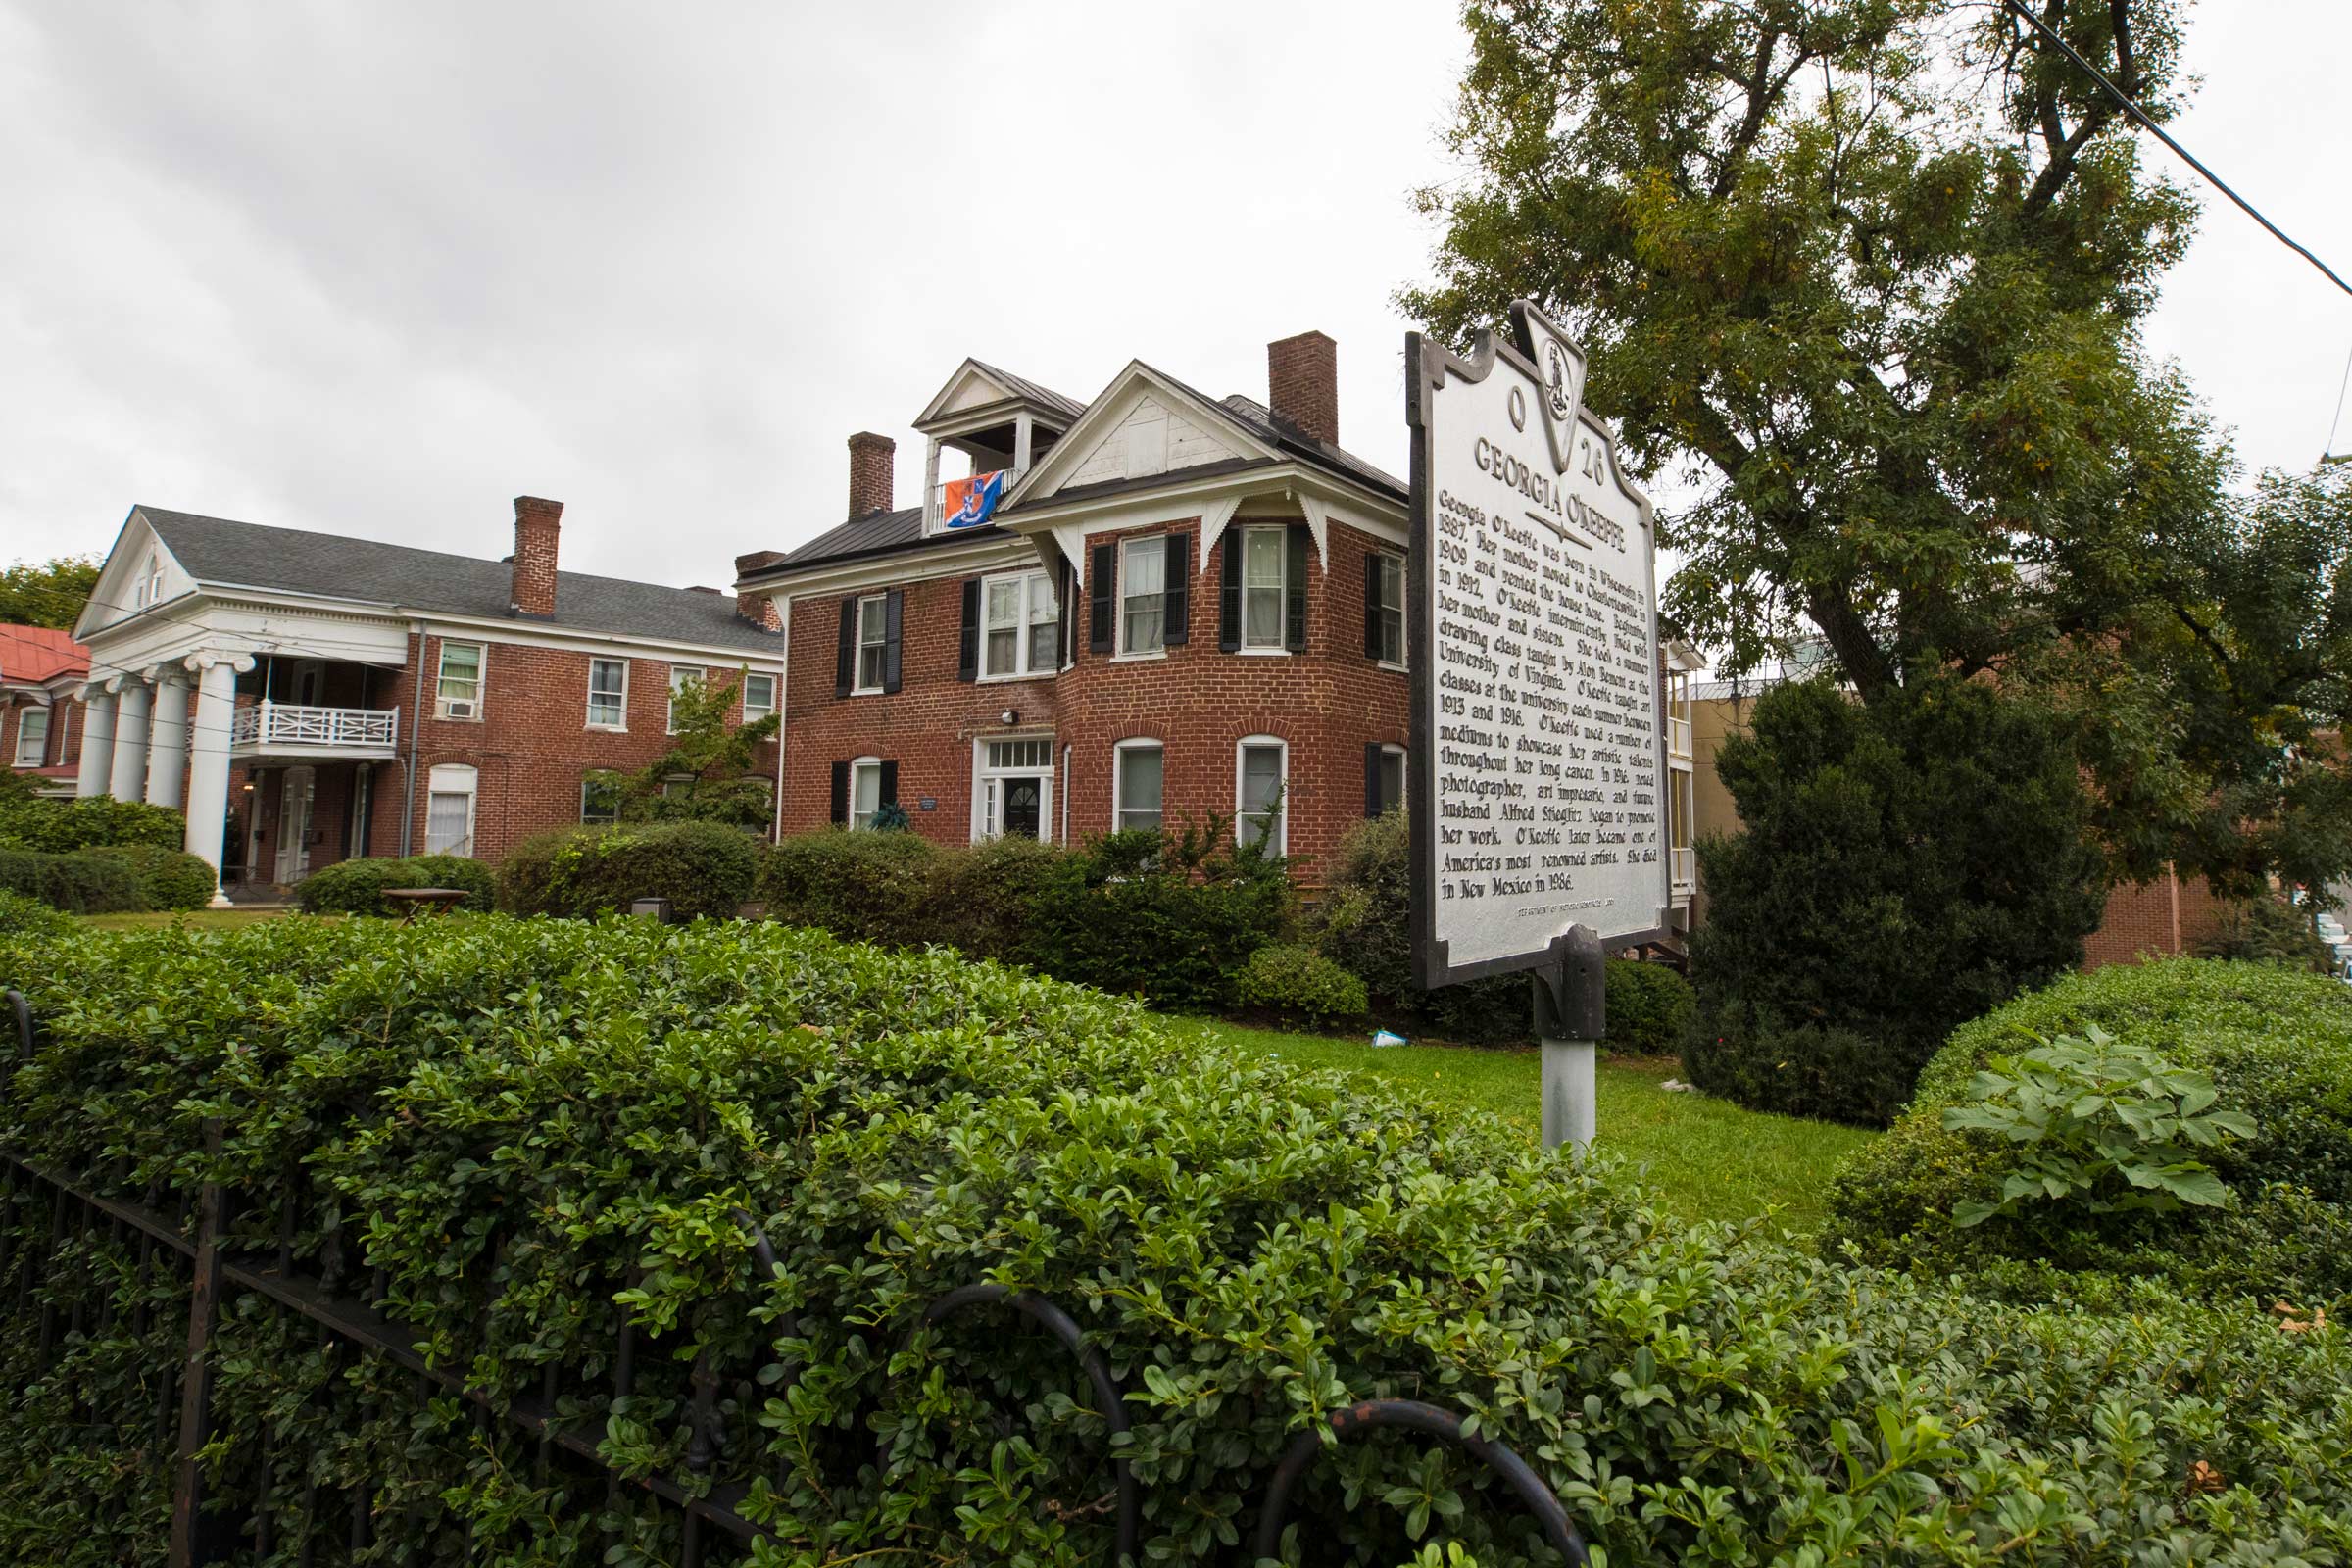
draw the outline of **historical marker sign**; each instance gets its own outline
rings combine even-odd
[[[1410,813],[1417,979],[1428,987],[1559,960],[1571,926],[1588,926],[1612,947],[1663,935],[1671,896],[1651,505],[1619,472],[1610,434],[1582,409],[1585,358],[1563,332],[1523,301],[1511,310],[1513,343],[1483,333],[1468,361],[1408,333],[1412,528],[1408,603],[1413,699]]]

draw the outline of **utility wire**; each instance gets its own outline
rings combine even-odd
[[[2004,0],[2006,7],[2053,44],[2104,90],[2131,119],[2151,132],[2210,183],[2282,243],[2299,254],[2347,295],[2352,295],[2352,286],[2304,245],[2295,241],[2236,192],[2162,127],[2113,82],[2020,0]]]

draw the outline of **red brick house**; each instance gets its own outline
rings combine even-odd
[[[926,444],[926,488],[915,506],[894,507],[892,439],[865,432],[852,437],[848,519],[797,549],[739,557],[737,594],[773,605],[788,641],[780,822],[783,832],[864,823],[894,801],[923,836],[955,844],[1008,833],[1072,844],[1110,829],[1235,815],[1245,836],[1270,834],[1311,876],[1347,825],[1399,799],[1408,704],[1404,641],[1405,484],[1339,447],[1335,344],[1315,331],[1270,345],[1268,400],[1208,396],[1138,361],[1085,404],[968,359],[912,422]],[[943,459],[971,472],[942,480]]]
[[[81,688],[88,678],[89,652],[68,632],[48,627],[0,625],[0,759],[12,771],[36,776],[41,794],[73,795],[81,736]]]
[[[525,497],[514,501],[513,556],[495,561],[135,506],[110,555],[75,634],[88,646],[86,732],[74,761],[76,792],[186,808],[187,848],[222,869],[227,883],[283,887],[339,858],[443,851],[495,860],[525,835],[563,824],[610,818],[609,772],[644,769],[667,750],[669,692],[680,681],[741,681],[737,717],[772,711],[782,688],[783,636],[720,589],[681,589],[559,570],[560,503]]]

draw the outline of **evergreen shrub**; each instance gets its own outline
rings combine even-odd
[[[184,911],[208,906],[219,885],[214,868],[199,857],[175,848],[162,848],[151,844],[135,843],[100,847],[82,853],[121,861],[130,867],[136,880],[141,906],[152,910]]]
[[[0,848],[0,888],[36,899],[58,909],[78,914],[137,911],[145,907],[137,872],[126,860],[88,853],[55,854]]]
[[[674,919],[732,918],[752,896],[761,858],[761,844],[747,830],[717,822],[688,821],[561,829],[523,841],[502,863],[498,879],[500,906],[514,913],[584,917],[614,910],[625,913],[634,900],[655,897],[668,898]]]
[[[2263,1299],[2339,1299],[2352,1290],[2352,1247],[2344,1247],[2352,1205],[2352,987],[2281,966],[2179,958],[2075,974],[1960,1028],[1922,1075],[1916,1101],[1887,1135],[1857,1152],[1833,1181],[1823,1247],[1835,1255],[1850,1245],[1867,1260],[1943,1272],[1990,1272],[2031,1294],[2062,1286],[2048,1269],[2150,1275],[2201,1296],[2254,1293]],[[1993,1061],[2095,1029],[2125,1049],[2209,1079],[2219,1094],[2213,1108],[2249,1119],[2253,1133],[2194,1152],[2230,1191],[2227,1204],[2154,1213],[2133,1209],[2103,1212],[2087,1202],[2029,1203],[1975,1225],[1956,1222],[2002,1199],[2005,1180],[2030,1164],[2034,1146],[1946,1121],[1980,1102],[1978,1074]]]
[[[917,1332],[922,1303],[982,1279],[1040,1292],[1068,1310],[1122,1380],[1149,1562],[1232,1561],[1287,1444],[1350,1400],[1396,1394],[1459,1407],[1535,1468],[1610,1564],[1855,1562],[2176,1565],[2342,1562],[2352,1551],[2352,1355],[2341,1333],[2285,1334],[2258,1312],[2185,1309],[2164,1292],[2119,1290],[2110,1311],[2025,1309],[1878,1270],[1838,1268],[1742,1230],[1663,1220],[1611,1158],[1546,1155],[1491,1117],[1167,1036],[1120,1000],[937,954],[889,954],[768,923],[267,921],[234,931],[0,937],[0,979],[24,983],[46,1032],[0,1101],[0,1137],[28,1157],[127,1200],[234,1183],[242,1244],[267,1259],[286,1226],[301,1268],[314,1267],[331,1214],[424,1354],[502,1398],[556,1384],[565,1426],[627,1471],[683,1474],[689,1365],[709,1351],[726,1431],[709,1479],[743,1483],[782,1542],[760,1561],[1108,1562],[1106,1437],[1097,1399],[1055,1342],[988,1310]],[[209,1494],[235,1513],[266,1484],[280,1500],[280,1555],[343,1561],[354,1500],[365,1501],[382,1559],[563,1564],[677,1560],[676,1515],[558,1456],[541,1480],[532,1444],[374,1355],[330,1359],[314,1325],[232,1290],[220,1333]],[[136,1248],[98,1231],[41,1289],[71,1332],[42,1359],[37,1311],[0,1316],[0,1450],[12,1478],[0,1558],[73,1568],[163,1558],[172,1446],[155,1442],[157,1384],[178,1355],[172,1290],[138,1314]],[[1298,1492],[1288,1560],[1402,1563],[1440,1530],[1490,1568],[1545,1562],[1524,1511],[1491,1472],[1411,1437],[1383,1435],[1327,1448]],[[54,1206],[21,1185],[0,1209],[10,1248],[46,1247]],[[637,1395],[614,1408],[610,1355],[622,1314],[638,1323]],[[775,1247],[774,1276],[752,1266],[740,1205]],[[317,1540],[296,1542],[314,1484]]]
[[[2333,968],[2332,951],[2320,935],[2314,910],[2267,894],[2234,903],[2224,909],[2213,931],[2195,945],[2196,956],[2218,959],[2283,963],[2325,974]]]
[[[1695,1007],[1695,998],[1690,983],[1678,972],[1662,963],[1611,958],[1606,961],[1606,1046],[1612,1051],[1642,1055],[1671,1055],[1680,1050]]]
[[[1243,1006],[1263,1009],[1318,1027],[1355,1021],[1368,1011],[1369,1004],[1362,980],[1308,947],[1277,943],[1258,948],[1242,967],[1234,982],[1235,1001]]]
[[[772,920],[821,929],[848,940],[918,946],[935,939],[923,920],[932,871],[943,856],[955,856],[914,833],[858,831],[833,828],[786,837],[760,855],[755,892]]]
[[[34,936],[55,937],[71,933],[74,924],[71,916],[43,902],[22,892],[0,887],[0,936],[12,935],[28,938]]]
[[[119,801],[106,796],[66,799],[34,796],[0,801],[0,849],[24,849],[59,855],[101,846],[145,845],[168,850],[179,850],[185,843],[186,820],[178,810],[135,801]]]
[[[1751,731],[1727,740],[1716,763],[1745,824],[1743,833],[1701,840],[1696,851],[1709,912],[1690,943],[1690,972],[1699,1002],[1684,1052],[1688,1074],[1700,1088],[1753,1107],[1883,1127],[1903,1108],[1921,1069],[1956,1026],[2077,964],[2105,906],[2104,859],[2087,838],[2088,803],[2070,742],[2046,711],[1977,683],[1928,676],[1867,709],[1824,679],[1774,686],[1754,704]]]
[[[483,912],[496,906],[497,878],[492,866],[469,858],[441,854],[395,858],[362,858],[333,862],[311,873],[296,888],[297,901],[305,912],[385,916],[397,912],[394,905],[382,897],[387,888],[435,888],[464,889],[468,896],[459,907]]]

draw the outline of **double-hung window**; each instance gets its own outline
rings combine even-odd
[[[1164,613],[1166,581],[1167,544],[1161,536],[1124,541],[1122,548],[1120,577],[1120,653],[1132,655],[1162,652],[1165,645]]]
[[[1396,745],[1368,745],[1366,777],[1367,789],[1366,815],[1378,816],[1389,810],[1399,808],[1404,802],[1406,753],[1403,748]]]
[[[618,659],[591,659],[589,675],[587,723],[590,727],[625,730],[628,661]]]
[[[479,644],[445,641],[441,643],[436,691],[436,713],[441,718],[477,719],[481,718],[484,648]]]
[[[428,776],[428,802],[425,846],[426,854],[472,855],[477,778],[476,769],[468,764],[442,764],[432,767]]]
[[[1242,646],[1246,649],[1283,649],[1285,645],[1287,529],[1277,526],[1243,529],[1243,627]]]
[[[595,773],[584,777],[581,788],[580,822],[586,825],[609,825],[617,821],[621,791],[619,779],[612,774]]]
[[[1286,812],[1283,800],[1287,771],[1287,743],[1273,737],[1257,736],[1245,739],[1237,745],[1237,788],[1235,839],[1242,846],[1264,843],[1276,854],[1284,853]]]
[[[865,759],[855,761],[851,766],[849,816],[849,826],[854,829],[870,829],[882,803],[882,783],[883,763],[879,760]]]
[[[51,711],[45,708],[27,707],[21,711],[14,764],[19,767],[38,767],[44,765]]]
[[[1405,661],[1404,563],[1401,557],[1382,552],[1369,557],[1370,587],[1367,596],[1367,651],[1379,663],[1401,666]]]
[[[776,677],[772,674],[746,672],[742,684],[742,720],[747,724],[765,718],[776,712]]]
[[[881,692],[885,683],[887,644],[887,595],[875,594],[858,600],[858,630],[856,677],[856,691],[860,692]]]
[[[666,726],[667,733],[676,734],[676,699],[680,692],[689,687],[699,690],[704,683],[706,672],[704,667],[672,664],[670,668],[669,683],[669,700]]]
[[[1058,611],[1049,578],[1042,571],[1012,576],[991,577],[984,582],[985,618],[983,674],[989,677],[1024,676],[1051,673],[1058,666]]]
[[[1114,749],[1113,822],[1114,829],[1157,829],[1163,824],[1164,749],[1157,741],[1133,740],[1119,742]]]

